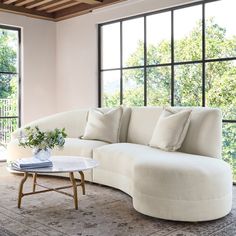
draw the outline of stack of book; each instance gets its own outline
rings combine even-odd
[[[13,168],[22,169],[32,169],[41,168],[52,167],[53,165],[52,161],[48,160],[45,160],[43,161],[36,158],[22,158],[24,159],[19,159],[11,163],[11,164]]]

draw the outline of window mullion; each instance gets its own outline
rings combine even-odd
[[[102,84],[101,75],[102,71],[101,68],[101,27],[103,26],[99,25],[98,28],[98,107],[101,107],[102,105],[102,90],[101,92],[102,87],[101,82]]]
[[[147,25],[146,16],[144,16],[144,106],[147,106],[147,66],[146,68],[147,64]]]
[[[171,106],[174,106],[174,12],[172,9],[171,14]]]
[[[205,59],[205,3],[203,3],[202,6],[202,61],[203,59],[202,68],[202,105],[204,108],[206,104],[205,97],[206,97],[205,94],[206,93],[205,90],[206,90],[205,85],[206,85],[205,80],[205,75],[206,77],[205,72],[206,72],[205,67],[205,62],[206,64]]]
[[[123,103],[123,25],[121,20],[120,22],[120,105],[124,104]]]

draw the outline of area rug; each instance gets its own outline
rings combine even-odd
[[[17,202],[18,186],[22,176],[8,173],[4,163],[0,163],[0,236],[103,236],[236,236],[236,189],[234,186],[234,202],[232,211],[229,215],[221,219],[213,221],[201,223],[190,223],[167,221],[146,216],[135,211],[132,205],[132,200],[127,194],[115,189],[90,183],[86,183],[86,195],[83,197],[79,188],[79,210],[74,210],[72,198],[54,192],[27,196],[23,198],[21,210],[17,208]],[[59,186],[67,184],[67,179],[52,177],[39,177],[40,182],[55,186]],[[28,178],[25,188],[26,191],[32,189],[32,178]]]

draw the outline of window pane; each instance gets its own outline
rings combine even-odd
[[[206,105],[212,107],[217,107],[222,109],[223,115],[223,119],[232,120],[236,120],[236,61],[226,61],[222,62],[214,62],[206,64]]]
[[[153,65],[163,63],[170,63],[171,59],[171,14],[172,13],[168,12],[166,13],[162,13],[149,16],[147,16],[147,64],[149,65]]]
[[[128,66],[133,66],[144,65],[144,43],[143,45],[144,39],[144,18],[142,17],[143,18],[139,18],[131,20],[123,21],[123,66],[127,67]]]
[[[144,74],[142,69],[128,69],[123,71],[123,104],[127,105],[128,106],[143,106],[144,104]]]
[[[236,178],[236,137],[236,123],[224,123],[223,126],[223,151],[222,156],[224,160],[231,164],[233,170],[234,180],[235,182]]]
[[[170,66],[162,67],[148,68],[147,71],[147,101],[148,105],[156,106],[169,105],[170,105],[171,87],[171,70]]]
[[[189,61],[200,60],[202,57],[202,4],[197,6],[189,7],[182,9],[174,11],[174,43],[175,57],[175,61]]]
[[[120,71],[118,70],[114,71],[108,71],[102,72],[102,106],[107,107],[112,107],[120,105]]]
[[[102,26],[101,31],[101,52],[102,56],[101,61],[102,65],[102,69],[119,68],[120,66],[120,23],[113,23],[115,24],[111,24]]]
[[[218,1],[206,4],[206,57],[209,58],[232,57],[236,57],[236,35],[235,18],[236,0],[221,0],[223,1]]]
[[[17,116],[18,114],[18,91],[17,93],[18,85],[18,79],[16,75],[2,74],[0,72],[0,115],[1,117],[10,116]]]
[[[16,31],[1,29],[0,30],[0,72],[12,72],[14,73],[18,71],[18,32]]]
[[[6,144],[7,143],[10,141],[10,137],[12,132],[15,131],[18,126],[18,118],[1,118],[0,121],[0,141],[2,144]]]
[[[202,102],[202,65],[200,64],[193,64],[189,65],[183,65],[175,66],[175,74],[174,91],[175,95],[174,97],[176,106],[201,106]]]

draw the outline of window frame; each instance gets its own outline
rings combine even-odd
[[[102,72],[116,70],[120,70],[120,105],[123,101],[123,70],[128,69],[144,69],[144,106],[147,106],[147,68],[158,67],[171,66],[171,98],[170,105],[175,107],[174,100],[175,70],[175,66],[181,65],[200,64],[202,65],[202,97],[201,106],[204,107],[206,106],[206,63],[212,62],[231,61],[236,60],[236,57],[210,58],[206,58],[206,43],[205,34],[206,28],[205,11],[205,7],[207,3],[220,1],[222,0],[202,0],[202,1],[186,4],[178,6],[137,15],[107,22],[98,24],[98,107],[102,107]],[[175,62],[174,41],[174,11],[177,10],[198,5],[202,5],[202,56],[201,60],[189,61],[185,61]],[[147,65],[147,24],[146,17],[152,15],[161,13],[166,12],[171,12],[171,62],[153,65]],[[124,21],[134,19],[144,17],[144,65],[141,66],[123,67],[122,63],[123,53],[122,43],[123,34],[122,25]],[[111,24],[120,22],[120,67],[116,68],[112,68],[106,69],[101,68],[102,52],[102,26]],[[236,123],[236,119],[232,120],[223,119],[222,122],[225,123]]]
[[[16,31],[18,35],[18,72],[1,72],[0,70],[0,73],[10,75],[17,75],[18,79],[18,100],[17,98],[18,106],[18,115],[16,116],[0,116],[0,119],[18,119],[18,128],[21,127],[21,118],[22,120],[21,113],[21,83],[22,77],[21,62],[22,58],[21,57],[21,46],[22,42],[21,37],[21,28],[7,25],[0,24],[0,29],[10,30],[12,31]]]

